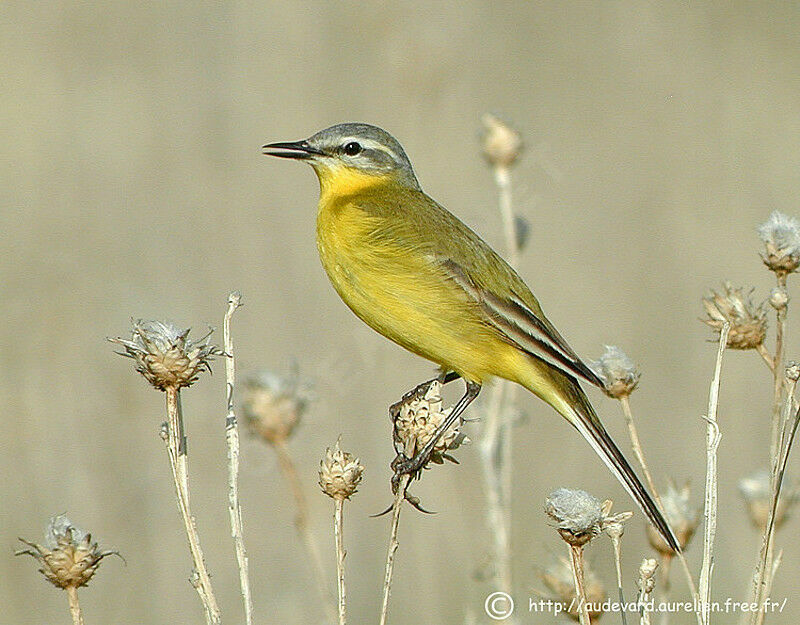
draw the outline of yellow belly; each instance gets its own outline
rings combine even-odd
[[[524,355],[506,341],[484,320],[478,305],[447,277],[425,253],[406,242],[373,236],[375,231],[388,226],[351,203],[321,201],[317,222],[317,241],[321,261],[336,291],[355,314],[376,331],[407,349],[471,380],[480,382],[494,375],[518,381],[519,373],[526,368]]]

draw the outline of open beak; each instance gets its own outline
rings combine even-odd
[[[315,155],[322,155],[322,152],[311,147],[306,140],[293,142],[280,142],[264,145],[262,149],[263,154],[277,157],[295,159],[307,159],[311,158]]]

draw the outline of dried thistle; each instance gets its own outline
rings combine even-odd
[[[764,303],[754,305],[750,297],[752,289],[745,295],[743,288],[734,288],[730,283],[726,281],[723,293],[712,291],[710,296],[703,299],[703,304],[708,317],[702,321],[719,332],[726,322],[730,324],[730,329],[727,341],[727,347],[734,349],[753,349],[762,344],[766,336],[767,326],[766,314]]]
[[[763,532],[766,527],[772,502],[772,485],[769,471],[761,469],[741,479],[738,484],[740,493],[745,502],[751,521],[755,527]],[[787,519],[789,513],[800,497],[796,489],[783,490],[779,499],[774,522],[777,530]]]
[[[523,148],[523,144],[519,133],[497,117],[487,113],[481,118],[485,129],[482,139],[482,145],[483,155],[492,166],[502,168],[507,168],[514,164],[521,153]]]
[[[758,226],[758,233],[765,246],[765,253],[761,254],[762,259],[766,266],[780,277],[785,278],[785,276],[796,271],[800,265],[800,222],[796,219],[774,210],[767,221]]]
[[[585,491],[560,488],[551,493],[547,498],[545,504],[545,512],[556,524],[556,528],[563,540],[573,546],[583,546],[602,532],[603,526],[603,504],[597,499]]]
[[[202,371],[210,371],[210,362],[213,356],[222,355],[223,351],[218,347],[209,343],[208,339],[213,329],[196,342],[188,339],[189,329],[181,329],[169,322],[133,320],[132,337],[130,341],[120,338],[109,338],[110,341],[122,345],[125,350],[121,355],[134,359],[136,368],[155,389],[163,391],[169,389],[178,390],[194,383]]]
[[[598,360],[589,362],[589,366],[604,383],[604,392],[612,398],[619,399],[629,396],[637,386],[641,375],[635,363],[617,346],[606,345],[605,350]]]
[[[444,409],[441,394],[441,383],[433,382],[429,386],[422,397],[414,395],[402,401],[394,417],[394,439],[398,452],[411,459],[431,440],[438,427],[452,411],[452,406]],[[449,452],[470,441],[460,430],[465,420],[459,418],[439,439],[433,449],[430,461],[440,465],[446,460],[455,461],[449,454]]]
[[[288,439],[299,423],[309,404],[314,398],[311,382],[302,378],[295,372],[287,376],[282,376],[266,370],[261,370],[244,381],[244,392],[243,411],[251,431],[261,437],[270,444]]]
[[[788,294],[785,288],[781,286],[772,289],[770,293],[769,302],[774,309],[778,311],[782,311],[787,307],[789,300]]]
[[[325,458],[320,462],[319,477],[319,484],[323,492],[333,499],[341,501],[349,498],[357,491],[357,487],[361,480],[364,469],[359,460],[349,453],[341,451],[339,439],[333,449],[327,448]]]
[[[100,549],[97,542],[93,542],[90,534],[73,525],[65,515],[61,514],[51,518],[45,533],[45,546],[19,538],[19,540],[30,547],[30,549],[20,550],[15,555],[29,555],[35,558],[41,566],[39,570],[49,582],[61,589],[75,588],[86,586],[97,570],[101,562],[107,555],[118,554],[114,551],[104,551]]]
[[[580,618],[572,568],[570,562],[562,557],[552,562],[543,570],[539,571],[539,576],[546,588],[546,592],[538,592],[543,598],[557,601],[562,607],[563,611],[576,621]],[[600,608],[607,597],[606,589],[591,568],[588,562],[584,560],[584,588],[590,617],[593,621],[599,618],[603,613]]]
[[[679,543],[682,550],[684,550],[693,536],[701,518],[702,509],[694,506],[690,503],[691,495],[688,483],[679,489],[670,481],[665,492],[661,495],[664,516]],[[648,524],[647,529],[647,534],[651,547],[664,556],[669,557],[674,556],[674,551],[664,540],[658,532],[652,525]]]

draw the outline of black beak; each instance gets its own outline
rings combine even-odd
[[[315,155],[320,155],[323,153],[311,147],[306,140],[293,142],[280,142],[268,144],[262,147],[263,154],[278,157],[294,159],[307,159],[311,158]]]

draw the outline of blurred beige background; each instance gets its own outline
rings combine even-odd
[[[691,479],[698,504],[704,475],[704,413],[715,354],[710,331],[698,322],[701,295],[725,278],[768,294],[773,278],[761,265],[755,227],[774,209],[797,215],[800,156],[800,11],[795,3],[554,2],[513,4],[466,1],[449,5],[425,3],[5,2],[0,5],[0,138],[4,155],[0,162],[0,371],[0,474],[0,624],[68,623],[66,599],[47,586],[31,562],[13,558],[17,535],[38,540],[49,516],[63,511],[128,561],[108,560],[82,597],[87,623],[199,623],[203,617],[187,578],[190,568],[158,428],[163,418],[163,402],[104,339],[128,333],[130,317],[170,318],[201,333],[208,323],[220,328],[228,291],[240,288],[247,303],[233,321],[241,373],[263,366],[287,372],[294,362],[317,382],[317,400],[291,444],[301,468],[334,589],[330,502],[315,490],[317,460],[339,434],[367,467],[363,487],[346,513],[351,622],[376,622],[389,520],[368,518],[389,503],[389,405],[432,369],[363,327],[338,300],[319,267],[313,236],[317,183],[308,168],[259,155],[266,141],[299,139],[335,122],[359,120],[382,125],[404,143],[424,188],[496,246],[502,243],[495,189],[477,145],[481,113],[496,111],[522,131],[529,149],[514,172],[515,207],[533,226],[521,269],[552,319],[580,354],[595,359],[606,342],[620,345],[645,372],[633,402],[651,464],[660,478]],[[482,624],[486,586],[474,580],[488,551],[477,448],[459,450],[460,465],[431,470],[415,489],[437,516],[404,515],[391,622],[462,623],[470,613]],[[562,546],[541,512],[544,498],[555,486],[577,486],[632,510],[632,503],[579,436],[537,400],[524,397],[526,419],[515,431],[514,569],[517,595],[526,604],[539,567]],[[759,545],[736,491],[736,481],[766,460],[771,380],[755,353],[728,353],[721,396],[720,509],[714,596],[744,599]],[[271,450],[249,438],[243,442],[242,497],[258,623],[320,623],[322,615],[293,523],[294,512]],[[220,363],[185,395],[194,508],[226,623],[242,622],[233,549],[227,534],[223,367]],[[796,519],[777,538],[786,551],[773,595],[788,598],[787,613],[769,620],[790,623],[800,617],[794,586],[800,569]],[[629,595],[635,568],[648,549],[638,513],[623,545]],[[617,405],[594,392],[590,395],[622,448],[629,448]],[[589,555],[608,585],[614,577],[607,540],[591,547]],[[789,357],[800,355],[797,324],[789,323]],[[522,614],[522,622],[556,622],[556,618]],[[688,558],[699,569],[700,543],[694,542]]]

